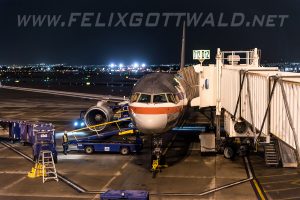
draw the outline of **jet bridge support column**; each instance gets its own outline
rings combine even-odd
[[[220,120],[221,114],[221,75],[223,63],[223,54],[219,48],[216,55],[216,64],[211,64],[207,66],[203,66],[202,64],[194,65],[194,72],[198,73],[198,85],[195,85],[199,91],[197,96],[191,99],[191,107],[195,106],[199,107],[199,109],[211,107],[215,107],[216,109],[214,120],[212,123],[215,124],[216,130],[215,128],[215,133],[206,134],[204,137],[204,134],[200,134],[201,146],[203,142],[203,146],[207,147],[207,144],[212,144],[209,149],[214,149],[214,151],[219,151],[221,144],[220,126],[221,124]]]

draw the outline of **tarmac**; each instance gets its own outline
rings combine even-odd
[[[263,157],[258,154],[251,154],[248,160],[239,156],[234,160],[225,159],[222,154],[212,155],[201,155],[199,139],[196,134],[182,133],[175,134],[169,133],[172,135],[165,134],[168,148],[166,152],[168,167],[164,169],[153,179],[150,170],[150,139],[145,136],[145,147],[141,153],[124,156],[117,154],[98,153],[87,155],[81,152],[72,151],[67,155],[61,154],[61,148],[58,137],[58,158],[57,169],[62,178],[59,182],[50,181],[43,184],[41,178],[28,179],[27,174],[31,169],[33,163],[11,149],[12,148],[32,158],[32,150],[30,146],[23,146],[19,143],[12,144],[4,140],[0,145],[0,199],[99,199],[101,193],[109,189],[122,190],[147,190],[150,194],[150,199],[250,199],[300,199],[300,169],[269,168],[265,166]],[[58,132],[72,129],[72,121],[79,117],[79,112],[95,105],[96,101],[25,92],[0,90],[0,118],[33,121],[53,122]],[[73,184],[84,190],[80,191],[69,184]]]

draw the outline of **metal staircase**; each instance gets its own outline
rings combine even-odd
[[[276,141],[275,140],[271,140],[270,143],[264,145],[264,152],[265,158],[265,162],[267,166],[273,166],[278,167],[279,163],[279,154]]]
[[[56,168],[54,162],[53,156],[51,151],[46,150],[42,150],[39,155],[38,164],[42,164],[43,184],[44,183],[48,180],[54,180],[58,181],[57,173]]]

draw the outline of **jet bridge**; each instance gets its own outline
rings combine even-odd
[[[249,51],[222,51],[218,48],[216,58],[216,64],[207,66],[196,65],[190,68],[199,74],[198,86],[200,95],[191,101],[191,106],[198,106],[201,108],[211,106],[216,106],[216,115],[218,116],[224,113],[224,128],[229,138],[247,139],[254,144],[261,143],[269,144],[271,137],[280,140],[280,145],[278,145],[282,162],[290,162],[285,166],[293,166],[293,163],[299,164],[300,152],[300,91],[300,73],[281,72],[277,67],[262,67],[259,60],[260,56],[260,51],[256,49]]]

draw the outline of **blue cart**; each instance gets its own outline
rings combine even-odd
[[[121,199],[132,200],[149,200],[149,192],[141,190],[108,190],[108,191],[100,195],[100,200],[117,200]]]
[[[137,153],[141,151],[143,146],[142,138],[138,137],[137,136],[136,140],[130,141],[125,141],[127,140],[122,141],[104,140],[98,140],[100,141],[95,140],[79,141],[77,143],[77,148],[79,151],[83,151],[88,154],[91,154],[95,152],[106,152],[119,153],[123,155],[127,155],[131,153]]]

